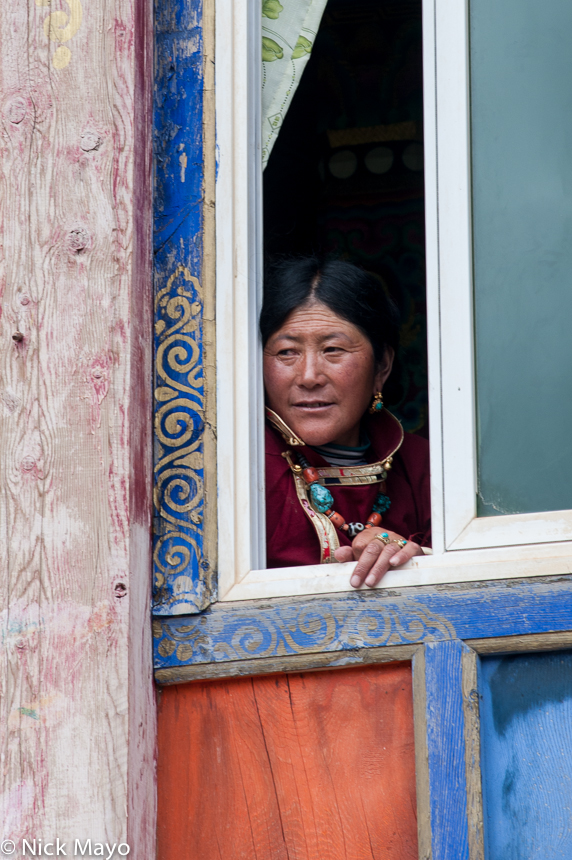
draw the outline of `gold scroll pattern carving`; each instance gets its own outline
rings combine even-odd
[[[240,613],[223,610],[215,617],[193,621],[172,619],[168,622],[155,620],[153,630],[157,668],[208,662],[219,662],[309,653],[353,650],[362,648],[410,644],[427,640],[456,638],[455,628],[449,620],[416,601],[408,600],[399,605],[377,601],[375,606],[349,605],[342,600],[338,602],[318,600],[311,605],[279,607],[266,611],[244,610]]]
[[[203,534],[202,530],[204,491],[203,436],[204,404],[201,330],[202,296],[201,285],[185,266],[179,265],[169,278],[165,287],[158,292],[155,301],[155,435],[154,502],[156,513],[154,535],[154,612],[195,612],[202,607],[202,574],[205,563],[202,556]]]

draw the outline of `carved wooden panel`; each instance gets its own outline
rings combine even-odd
[[[204,677],[211,663],[213,676],[220,675],[227,663],[229,673],[240,670],[256,672],[257,662],[304,658],[306,666],[319,665],[323,656],[338,654],[339,664],[361,660],[360,649],[384,648],[455,639],[476,640],[499,636],[519,636],[572,630],[572,576],[542,580],[508,581],[405,588],[314,597],[240,602],[216,605],[198,618],[186,616],[155,620],[153,625],[156,677],[161,683],[173,683],[196,676]]]
[[[209,212],[204,211],[214,164],[214,140],[208,137],[215,118],[210,111],[205,130],[204,101],[208,102],[211,68],[203,69],[212,27],[202,2],[170,0],[156,4],[155,41],[154,160],[155,164],[154,224],[155,338],[154,398],[155,402],[154,477],[154,613],[164,615],[197,612],[209,604],[216,590],[216,457],[214,437],[213,290],[211,267],[204,259],[209,247]],[[205,507],[209,508],[210,520],[205,534]],[[204,501],[210,494],[210,508]]]

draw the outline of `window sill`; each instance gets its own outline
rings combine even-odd
[[[387,589],[440,584],[560,575],[572,573],[572,541],[558,543],[449,552],[416,557],[398,570],[388,572],[377,587]],[[348,583],[356,563],[335,564],[249,571],[240,582],[236,583],[219,599],[223,601],[234,601],[356,591]],[[365,585],[360,591],[371,591]]]

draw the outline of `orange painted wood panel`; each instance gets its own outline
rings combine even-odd
[[[232,679],[167,687],[161,691],[159,710],[159,795],[158,860],[222,860],[414,860],[417,856],[417,835],[411,666],[407,662],[322,672]]]

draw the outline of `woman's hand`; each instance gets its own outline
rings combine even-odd
[[[421,547],[410,540],[402,549],[397,543],[390,543],[386,545],[381,541],[375,539],[377,534],[387,534],[390,540],[403,540],[402,536],[390,531],[386,531],[382,528],[374,527],[360,532],[354,539],[351,547],[341,547],[333,553],[338,562],[359,561],[351,577],[350,584],[357,589],[364,583],[370,587],[375,587],[388,570],[408,562],[412,557],[424,554]]]

